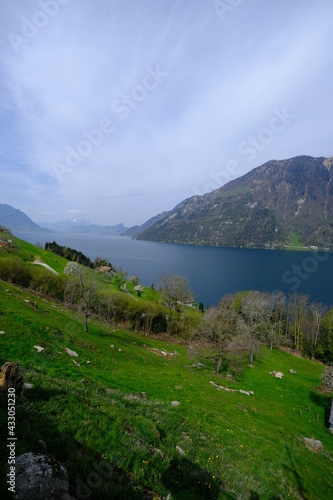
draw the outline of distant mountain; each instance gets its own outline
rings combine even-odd
[[[122,233],[122,236],[130,236],[134,238],[138,235],[145,231],[152,226],[161,220],[164,219],[177,210],[180,210],[188,200],[185,200],[177,205],[175,208],[169,211],[165,211],[151,218],[143,224],[140,226],[137,225],[127,229],[126,231]]]
[[[0,204],[0,226],[4,226],[12,231],[21,232],[44,232],[48,230],[41,227],[31,220],[25,213],[18,209],[16,209],[11,206],[7,204]]]
[[[136,232],[135,239],[204,245],[270,248],[282,248],[297,235],[298,240],[306,246],[333,247],[333,158],[299,156],[288,160],[278,161],[270,161],[254,169],[245,175],[228,183],[215,191],[201,196],[194,196],[179,205],[152,224],[142,226]]]
[[[83,217],[77,218],[69,219],[57,222],[56,223],[42,222],[40,224],[49,229],[56,232],[72,233],[89,234],[101,234],[120,235],[128,229],[122,223],[117,225],[111,226],[106,226],[93,224],[87,219]]]

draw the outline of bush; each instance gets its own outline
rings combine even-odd
[[[11,256],[0,260],[0,279],[12,283],[25,287],[29,287],[30,282],[32,277],[31,268],[29,265],[22,263],[20,259],[16,257]]]
[[[57,300],[62,301],[64,300],[64,295],[67,282],[67,278],[64,276],[52,274],[45,269],[39,267],[41,266],[36,266],[36,269],[33,269],[32,276],[29,286],[32,289],[38,292],[49,296]]]

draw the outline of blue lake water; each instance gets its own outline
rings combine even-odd
[[[93,260],[98,256],[106,259],[116,267],[122,267],[130,276],[134,274],[138,276],[141,283],[148,286],[152,283],[157,284],[159,276],[163,273],[173,273],[182,275],[187,277],[198,301],[202,301],[205,305],[216,305],[223,295],[243,290],[275,291],[280,290],[287,294],[296,292],[310,295],[310,300],[333,305],[333,255],[313,252],[302,252],[232,248],[204,247],[199,246],[168,244],[133,240],[129,238],[117,236],[52,233],[25,233],[16,235],[34,244],[38,242],[44,246],[45,242],[54,240],[58,243],[81,251]]]

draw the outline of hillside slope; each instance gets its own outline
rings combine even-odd
[[[327,426],[330,398],[316,391],[322,370],[322,365],[279,351],[265,350],[252,369],[247,368],[242,378],[236,383],[225,377],[218,377],[213,374],[214,366],[210,356],[199,357],[171,339],[167,342],[133,333],[116,326],[92,320],[88,334],[83,331],[82,317],[74,312],[21,288],[0,281],[0,331],[0,365],[9,360],[19,362],[26,381],[34,385],[18,401],[16,410],[17,455],[29,451],[51,454],[65,465],[69,472],[70,494],[75,498],[105,499],[114,498],[160,499],[167,497],[179,500],[197,499],[274,498],[310,498],[327,499],[333,487],[332,467],[333,441]],[[0,404],[1,498],[7,498],[5,478],[7,417],[7,398],[1,397]],[[323,442],[324,452],[316,455],[306,448],[303,438],[312,436]],[[211,382],[236,390],[254,391],[251,396],[237,392],[218,391]],[[269,375],[271,370],[281,370],[285,376],[281,381]],[[65,348],[77,351],[78,357],[73,359],[65,352]],[[99,480],[90,481],[92,466]],[[44,347],[44,352],[38,353],[34,345]],[[171,401],[179,401],[179,406],[173,406]],[[181,448],[185,454],[180,454],[176,446]],[[289,374],[291,367],[298,373]]]
[[[136,235],[137,239],[205,245],[254,247],[269,248],[283,247],[290,242],[295,233],[304,245],[309,246],[332,247],[331,243],[333,232],[333,158],[315,158],[307,156],[301,156],[281,161],[270,161],[239,178],[208,194],[193,197],[174,209],[170,214]]]
[[[16,209],[11,206],[7,204],[0,204],[0,226],[6,227],[13,231],[24,232],[39,232],[44,231],[48,232],[48,230],[41,227],[32,221],[25,213],[18,209]]]

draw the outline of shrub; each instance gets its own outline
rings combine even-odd
[[[18,258],[11,256],[0,260],[0,278],[5,281],[19,285],[25,287],[29,287],[31,279],[31,267],[21,262],[22,261]]]

